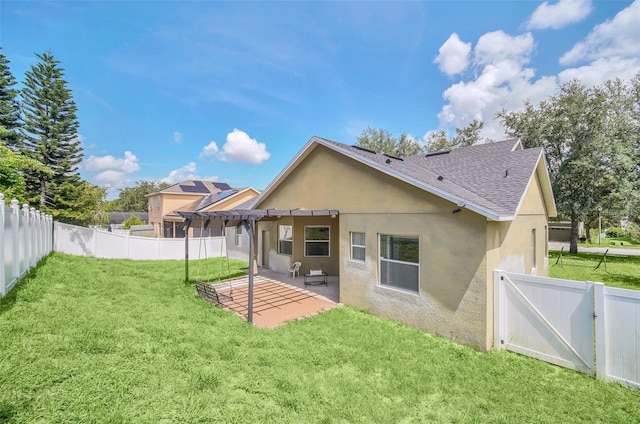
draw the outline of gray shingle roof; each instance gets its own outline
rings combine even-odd
[[[514,216],[517,209],[540,158],[541,148],[521,150],[518,140],[509,140],[455,149],[449,152],[433,155],[421,155],[400,159],[376,153],[317,137],[311,139],[326,146],[395,176],[411,184],[417,185],[435,194],[453,201],[468,203],[480,210],[486,210],[485,215]]]

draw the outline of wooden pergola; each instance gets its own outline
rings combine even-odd
[[[218,227],[235,226],[242,225],[246,230],[250,240],[249,247],[248,309],[247,318],[248,322],[253,323],[253,283],[255,270],[254,263],[255,240],[254,238],[256,222],[262,220],[274,220],[286,216],[298,217],[323,216],[328,216],[335,217],[340,213],[336,210],[309,210],[293,209],[289,210],[269,209],[257,209],[253,210],[237,210],[202,212],[176,212],[184,219],[185,237],[185,283],[189,279],[189,242],[188,231],[191,226],[195,224],[204,229]]]

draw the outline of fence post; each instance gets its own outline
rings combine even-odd
[[[494,305],[494,318],[493,322],[494,326],[494,349],[503,349],[502,336],[502,321],[501,294],[502,286],[500,283],[501,270],[494,270],[493,274],[494,278],[493,277]]]
[[[35,251],[36,243],[36,236],[37,232],[35,224],[36,220],[36,211],[35,207],[29,207],[29,229],[30,233],[29,244],[29,265],[28,270],[35,266],[37,262],[36,257]]]
[[[4,297],[6,294],[6,285],[5,266],[6,268],[5,259],[5,247],[6,247],[4,230],[5,224],[5,207],[4,194],[0,192],[0,244],[1,242],[0,251],[0,297]]]
[[[11,201],[11,217],[10,215],[11,222],[10,226],[12,230],[13,240],[13,248],[12,246],[13,254],[13,268],[12,266],[13,271],[11,277],[11,281],[7,282],[9,285],[14,278],[19,278],[20,270],[20,264],[21,254],[20,256],[19,229],[20,215],[19,202],[16,198]]]
[[[605,321],[604,283],[593,283],[594,302],[593,303],[595,354],[595,377],[605,380],[607,379],[606,354]]]

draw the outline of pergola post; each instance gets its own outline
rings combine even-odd
[[[188,283],[189,279],[189,236],[188,238],[190,223],[191,225],[191,220],[189,219],[185,219],[185,283]]]
[[[254,276],[253,257],[255,248],[254,243],[255,217],[251,217],[247,220],[244,220],[243,223],[248,232],[249,240],[249,267],[248,290],[248,313],[247,318],[248,322],[253,324],[253,318]]]

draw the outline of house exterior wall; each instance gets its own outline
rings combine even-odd
[[[323,146],[318,145],[257,207],[264,209],[338,209],[341,215],[335,219],[326,218],[332,225],[330,243],[339,242],[338,254],[335,258],[340,279],[340,302],[444,336],[481,349],[487,349],[487,279],[489,274],[486,255],[487,237],[486,218],[465,209],[453,215],[454,204],[370,168]],[[418,237],[419,241],[419,294],[381,286],[379,282],[378,234]],[[282,259],[277,253],[277,223],[260,221],[259,229],[269,231],[272,250],[269,255],[269,266],[274,269],[288,267],[295,257]],[[364,262],[351,261],[350,256],[350,231],[365,232],[366,258]],[[294,252],[302,247],[298,238],[305,221],[295,221],[294,228]],[[338,225],[338,234],[333,225]],[[288,222],[283,218],[279,223]]]
[[[165,219],[161,218],[166,214],[178,210],[192,204],[197,201],[204,199],[205,194],[196,195],[192,194],[170,193],[163,193],[149,197],[149,223],[154,225],[154,231],[156,236],[162,236],[163,232],[163,222],[168,221],[183,222],[179,217]],[[255,197],[259,194],[256,190],[250,188],[242,192],[237,194],[219,202],[206,209],[205,211],[211,211],[230,210]],[[193,237],[194,233],[193,228],[189,228],[189,237]],[[158,198],[160,198],[160,205],[158,208]],[[248,254],[248,249],[244,254]]]
[[[150,207],[149,212],[149,223],[154,225],[155,236],[162,236],[163,232],[162,222],[163,223],[162,216],[179,208],[192,203],[199,199],[201,199],[205,196],[186,195],[182,194],[163,193],[161,194],[153,195],[149,197],[149,203]],[[160,198],[160,205],[158,209],[158,198]],[[193,235],[191,230],[189,236]]]
[[[493,283],[492,273],[495,268],[511,272],[544,276],[548,276],[548,240],[547,236],[548,222],[547,212],[543,201],[539,177],[534,176],[525,194],[518,214],[513,221],[501,222],[487,221],[487,301],[487,322],[491,324],[494,318]],[[491,341],[493,337],[493,326],[487,325],[487,349],[491,348]],[[535,229],[535,239],[536,259],[534,263],[533,259],[531,238],[533,229]]]

